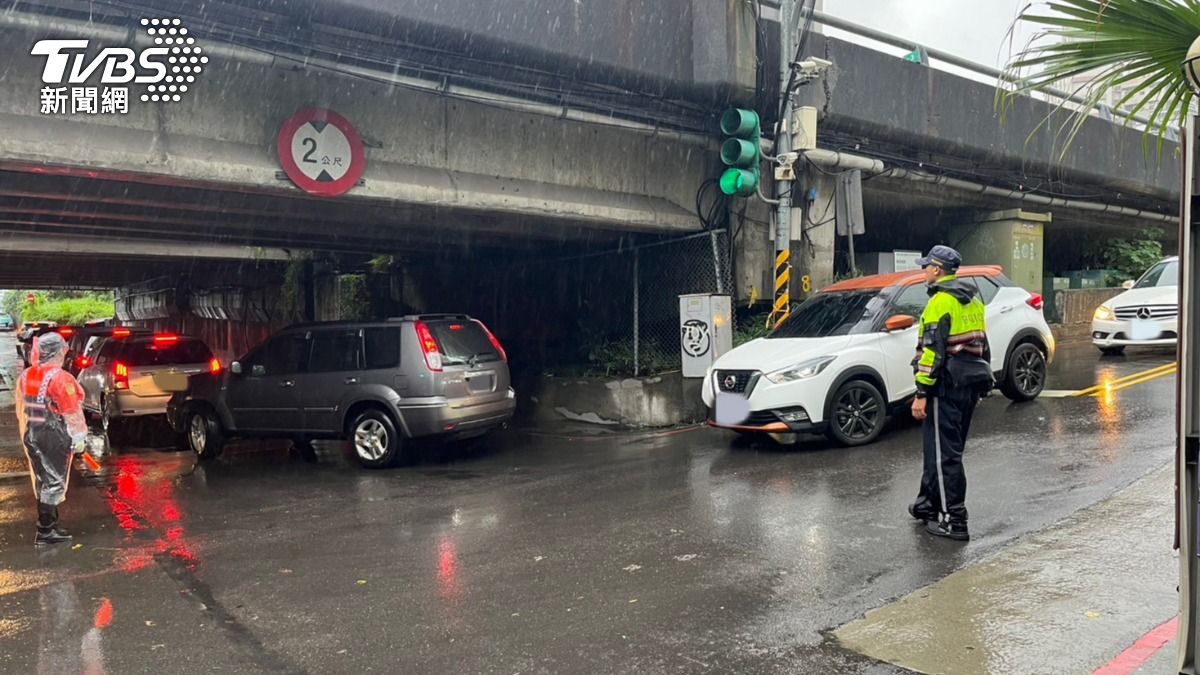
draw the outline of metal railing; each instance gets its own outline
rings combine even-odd
[[[814,11],[812,17],[815,22],[897,48],[911,50],[919,47],[932,59],[1009,84],[1019,84],[1020,79],[1000,69],[975,62],[965,58],[940,50],[928,47],[915,40],[911,40],[868,27],[821,11]],[[1087,107],[1147,126],[1152,126],[1152,120],[1142,115],[1129,115],[1130,110],[1123,108],[1115,110],[1103,103],[1093,103],[1083,96],[1055,87],[1043,87],[1034,90],[1041,94]],[[772,0],[764,0],[763,6],[778,10],[781,4]]]

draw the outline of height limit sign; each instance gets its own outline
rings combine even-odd
[[[301,189],[311,194],[322,196],[339,196],[358,183],[365,167],[364,147],[358,133],[346,119],[334,111],[323,108],[307,108],[296,113],[287,120],[280,130],[278,138],[278,151],[280,162],[287,176]]]

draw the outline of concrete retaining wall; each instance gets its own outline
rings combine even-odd
[[[707,415],[700,396],[700,379],[683,379],[679,371],[652,377],[617,379],[589,378],[543,378],[535,391],[527,395],[521,391],[521,398],[532,405],[532,415],[535,422],[584,422],[619,428],[665,427],[702,421]]]
[[[1055,324],[1071,325],[1080,324],[1090,324],[1095,310],[1099,305],[1125,291],[1121,288],[1101,288],[1099,289],[1078,289],[1054,291],[1051,295],[1045,299],[1045,315],[1048,322]]]

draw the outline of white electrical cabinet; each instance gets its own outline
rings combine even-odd
[[[714,294],[679,295],[682,372],[684,378],[703,378],[710,367],[719,357],[732,349],[733,343],[732,312],[732,301],[730,295]]]

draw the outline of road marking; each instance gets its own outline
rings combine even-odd
[[[1048,398],[1055,398],[1072,397],[1076,395],[1076,390],[1043,390],[1039,397]]]
[[[1154,368],[1091,386],[1071,393],[1070,397],[1078,397],[1096,395],[1100,393],[1112,391],[1144,382],[1155,378],[1172,374],[1177,371],[1177,362],[1171,362]]]
[[[1131,675],[1152,658],[1176,637],[1178,630],[1178,616],[1155,628],[1140,638],[1132,645],[1108,663],[1093,672],[1093,675]]]

